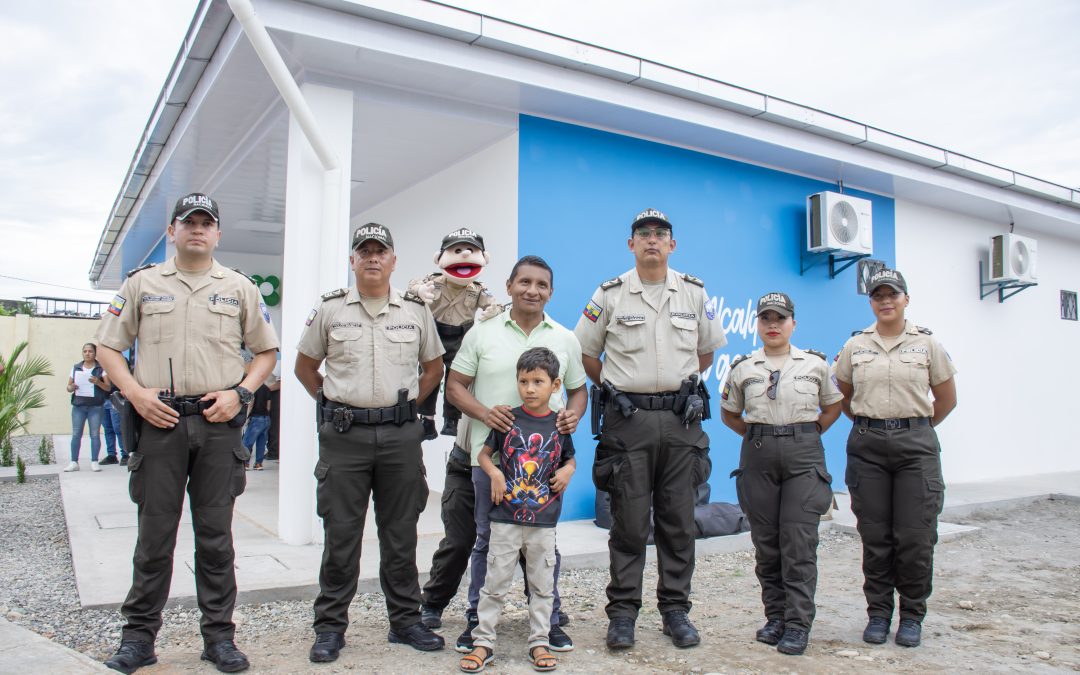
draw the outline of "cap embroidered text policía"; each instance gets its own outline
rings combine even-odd
[[[354,250],[366,241],[371,240],[378,241],[388,248],[394,249],[393,239],[387,227],[377,223],[372,222],[359,227],[354,233],[351,248]]]
[[[871,277],[867,286],[867,294],[872,295],[876,289],[884,285],[889,285],[898,291],[906,294],[908,292],[906,282],[902,274],[895,270],[886,268],[878,271]]]
[[[215,222],[219,222],[219,208],[217,202],[207,195],[202,193],[192,193],[179,199],[174,208],[172,221],[183,220],[196,211],[202,211],[208,214]]]
[[[784,317],[789,317],[794,315],[794,304],[790,297],[786,294],[781,292],[772,292],[764,295],[759,299],[757,307],[757,313],[759,316],[766,311],[774,311]]]
[[[444,251],[451,246],[458,243],[465,243],[475,247],[481,251],[485,251],[485,247],[482,236],[466,228],[460,228],[446,235],[442,241],[440,252]]]

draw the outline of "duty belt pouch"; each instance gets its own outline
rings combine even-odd
[[[240,411],[231,419],[227,422],[227,426],[231,428],[239,428],[243,427],[246,421],[248,412],[248,406],[242,404]]]
[[[339,407],[334,409],[331,420],[334,428],[338,433],[345,433],[351,428],[353,419],[352,409],[345,407]]]
[[[120,391],[114,391],[110,397],[110,401],[120,417],[121,425],[121,441],[125,454],[131,455],[137,447],[141,429],[141,419],[131,403]]]

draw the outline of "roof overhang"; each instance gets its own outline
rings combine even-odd
[[[927,204],[1039,232],[1080,239],[1080,192],[817,110],[617,52],[425,0],[258,0],[254,6],[298,80],[354,89],[359,105],[353,155],[353,214],[358,213],[402,187],[511,132],[520,112],[648,139]],[[97,288],[116,285],[124,269],[117,251],[122,241],[147,250],[161,237],[170,199],[189,189],[206,189],[253,231],[283,222],[288,116],[284,106],[224,0],[203,0],[145,130],[101,238],[89,275]]]

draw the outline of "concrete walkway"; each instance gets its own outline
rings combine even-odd
[[[131,559],[136,537],[136,511],[127,494],[127,472],[124,466],[104,466],[101,472],[90,472],[87,458],[80,472],[61,473],[62,464],[36,468],[29,474],[59,473],[77,586],[82,607],[117,608],[126,596],[131,580]],[[290,546],[277,539],[277,462],[266,462],[266,471],[248,473],[248,489],[236,502],[234,532],[239,602],[259,602],[280,599],[312,599],[317,591],[317,577],[322,551],[322,545]],[[1080,472],[1028,476],[996,481],[948,485],[944,518],[962,516],[976,509],[995,508],[1057,495],[1080,499]],[[98,665],[79,654],[0,619],[0,672],[29,672],[19,665],[32,661],[41,672],[89,672]],[[608,563],[607,536],[589,521],[570,521],[559,524],[559,544],[565,568],[603,566]],[[186,506],[177,542],[170,606],[194,606],[193,538]],[[423,577],[429,572],[431,556],[441,538],[440,493],[432,492],[419,524],[418,566]],[[364,537],[360,591],[378,591],[378,548],[371,509]],[[748,533],[697,541],[697,553],[702,555],[752,549]],[[823,528],[834,527],[855,534],[855,520],[846,495],[838,494],[833,520],[821,523]],[[939,530],[943,541],[977,529],[942,522]],[[0,480],[13,478],[13,468],[0,468]],[[42,658],[55,665],[42,669]],[[655,557],[653,546],[648,549],[649,560]]]

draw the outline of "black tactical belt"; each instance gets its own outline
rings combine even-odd
[[[899,418],[887,419],[875,419],[862,416],[856,416],[854,421],[858,425],[869,428],[890,430],[903,429],[907,429],[912,427],[929,426],[931,421],[928,417]]]
[[[653,394],[644,394],[624,392],[627,397],[635,407],[643,410],[674,410],[676,400],[677,396],[677,392],[664,392]]]
[[[180,417],[200,415],[214,404],[215,400],[201,401],[202,396],[187,396],[183,397],[176,397],[169,401],[164,401],[167,405],[177,412]]]
[[[470,329],[473,323],[471,321],[461,325],[444,324],[440,322],[436,322],[437,334],[444,339],[448,339],[462,336]]]
[[[817,427],[816,423],[811,422],[786,425],[750,424],[750,433],[754,436],[792,436],[797,432],[806,433],[817,432]]]
[[[323,407],[324,420],[335,420],[335,412],[340,418],[343,414],[348,417],[351,424],[358,424],[375,425],[389,423],[396,423],[401,424],[411,419],[415,421],[417,413],[415,399],[405,405],[382,408],[355,408],[327,401],[328,405]]]

